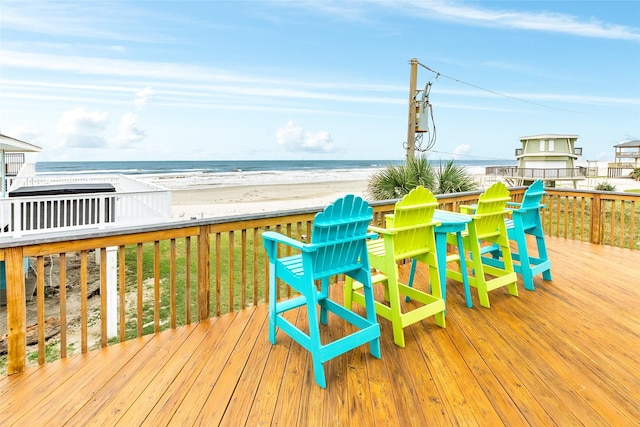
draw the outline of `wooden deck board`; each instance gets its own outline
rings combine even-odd
[[[508,425],[634,425],[640,417],[640,289],[637,268],[640,263],[640,252],[547,237],[554,281],[547,282],[535,277],[536,291],[525,291],[519,281],[519,297],[510,296],[504,288],[490,293],[491,309],[480,307],[473,289],[474,308],[466,308],[461,285],[448,281],[447,327],[443,330],[428,318],[405,329],[406,348],[394,346],[390,323],[382,318],[382,360],[370,355],[368,346],[362,346],[326,363],[327,389],[316,386],[309,354],[280,331],[275,346],[269,342],[266,304],[198,324],[164,332],[31,369],[0,380],[0,425],[151,425],[325,425],[376,424],[384,426],[401,425],[503,424]],[[330,327],[322,327],[323,340],[336,339],[352,328],[330,316]],[[287,313],[288,319],[306,329],[306,313],[304,308]],[[331,292],[340,301],[341,290],[335,285]],[[419,269],[416,283],[423,281],[425,272]]]

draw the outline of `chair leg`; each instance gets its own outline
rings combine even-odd
[[[325,305],[324,304],[320,304],[321,309],[320,312],[320,322],[325,325],[327,324],[328,320],[328,311]],[[324,299],[328,298],[328,278],[325,278],[321,280],[321,298]]]
[[[353,282],[354,282],[352,278],[346,275],[343,290],[343,304],[346,309],[352,310],[353,302]]]
[[[548,252],[547,254],[546,244],[544,236],[540,229],[540,235],[536,234],[536,239],[538,251],[538,257],[545,262],[549,262]],[[543,271],[543,279],[548,281],[552,281],[552,276],[550,266],[547,270]]]
[[[457,245],[459,253],[459,270],[461,274],[467,307],[470,308],[473,306],[468,279],[464,247],[463,242],[463,238],[461,232],[456,232],[456,237]],[[446,283],[444,284],[440,283],[444,291],[446,293]],[[446,301],[446,294],[444,296]]]
[[[490,308],[487,283],[484,275],[484,271],[480,249],[479,241],[475,238],[469,236],[467,240],[471,259],[471,263],[473,271],[473,278],[478,294],[480,305],[487,308]]]
[[[389,275],[387,285],[388,294],[391,313],[391,318],[394,340],[395,344],[401,347],[405,347],[405,343],[400,302],[400,294],[398,284],[398,271],[394,261],[394,266],[388,268],[394,268],[394,274]]]
[[[369,281],[368,283],[364,283],[363,288],[365,303],[366,319],[372,324],[378,324],[375,307],[375,303],[372,283]],[[377,338],[369,342],[370,353],[375,357],[379,359],[381,358],[381,347],[379,334]]]
[[[535,289],[531,267],[531,261],[528,253],[526,237],[521,221],[514,217],[514,226],[513,233],[515,238],[518,251],[518,257],[520,264],[519,271],[523,279],[524,289],[532,291]]]
[[[320,334],[318,318],[316,312],[316,308],[318,303],[315,289],[311,289],[310,295],[306,295],[306,304],[309,332],[309,337],[310,341],[309,346],[309,350],[311,354],[314,372],[314,376],[316,381],[322,388],[326,388],[326,382],[323,363],[320,350],[322,346],[320,338]]]
[[[515,273],[512,255],[510,249],[509,245],[509,241],[506,231],[499,240],[499,242],[502,248],[502,254],[504,262],[504,271],[507,273],[513,273],[514,280],[507,285],[508,290],[509,294],[514,296],[518,296],[517,284],[517,280],[515,278]]]
[[[276,291],[277,284],[276,271],[276,267],[274,263],[271,263],[269,270],[269,339],[272,344],[276,344],[276,318],[277,314],[276,309],[277,302],[276,299],[277,292]]]
[[[443,288],[440,281],[440,277],[436,254],[432,252],[427,255],[427,264],[429,268],[429,277],[431,293],[434,297],[445,300],[445,308],[446,306],[446,301],[443,294]],[[445,318],[446,314],[446,310],[442,310],[434,315],[434,320],[435,324],[443,328],[447,327]]]

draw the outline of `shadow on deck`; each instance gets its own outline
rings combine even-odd
[[[4,425],[188,425],[246,425],[269,424],[296,425],[427,425],[431,424],[506,425],[634,425],[640,418],[640,280],[639,276],[640,252],[547,237],[554,280],[547,283],[536,277],[536,292],[525,291],[519,282],[520,297],[509,296],[505,288],[490,293],[491,309],[480,307],[473,289],[474,309],[466,309],[461,285],[448,281],[447,329],[438,328],[430,318],[406,329],[406,349],[393,345],[391,324],[382,318],[382,360],[374,359],[363,346],[326,363],[327,389],[323,390],[314,383],[309,354],[283,334],[278,334],[278,344],[272,347],[267,338],[267,305],[262,305],[205,322],[159,333],[35,368],[0,380],[0,425]],[[344,326],[332,316],[325,337],[344,333]],[[332,293],[341,294],[340,286],[333,286]]]

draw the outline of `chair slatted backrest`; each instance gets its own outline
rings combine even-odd
[[[522,201],[518,210],[519,210],[525,229],[538,225],[540,223],[539,210],[544,207],[541,203],[543,197],[546,193],[544,189],[544,184],[542,180],[536,180],[524,193]]]
[[[510,194],[508,188],[501,182],[496,182],[480,195],[474,217],[474,221],[478,236],[478,238],[493,236],[499,233],[504,226],[504,216],[507,211],[506,206],[510,199]]]
[[[387,229],[393,232],[394,256],[396,260],[412,257],[429,251],[436,248],[429,248],[427,245],[430,240],[429,236],[433,233],[433,228],[436,223],[433,220],[434,213],[439,204],[436,198],[431,191],[421,186],[414,189],[395,204],[394,213],[386,216],[387,225]]]
[[[311,245],[318,247],[315,251],[309,253],[314,274],[314,280],[360,268],[361,262],[367,255],[366,249],[367,229],[373,217],[373,210],[366,201],[353,195],[348,195],[342,198],[338,199],[316,215],[314,220],[311,239]]]

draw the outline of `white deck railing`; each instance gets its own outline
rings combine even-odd
[[[18,197],[0,198],[0,236],[19,236],[44,232],[132,225],[150,221],[159,222],[171,219],[171,194],[170,190],[121,175],[97,175],[61,176],[21,176],[14,179],[10,191],[22,187],[79,183],[108,183],[114,186],[115,192]]]

